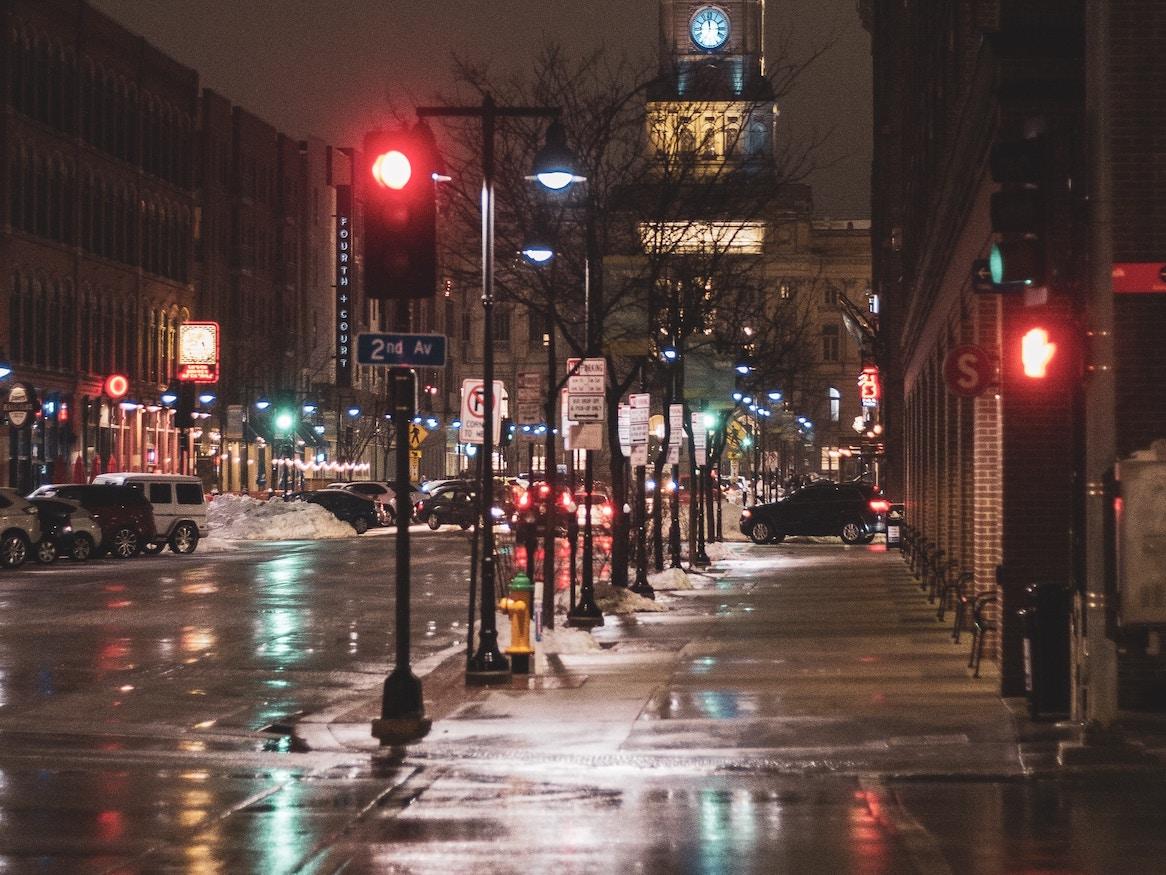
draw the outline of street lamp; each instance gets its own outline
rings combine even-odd
[[[466,682],[482,684],[507,680],[510,675],[509,662],[498,650],[495,623],[495,550],[492,513],[494,436],[493,432],[494,390],[494,356],[493,335],[495,236],[495,132],[499,118],[556,118],[560,110],[550,107],[499,107],[488,93],[479,107],[419,107],[417,117],[470,117],[480,119],[482,126],[482,182],[481,205],[482,237],[483,375],[483,428],[481,478],[479,493],[482,540],[481,567],[481,628],[478,649],[467,665]],[[562,190],[576,180],[571,153],[566,149],[565,132],[560,124],[553,121],[548,128],[546,144],[536,155],[532,175],[550,190]]]

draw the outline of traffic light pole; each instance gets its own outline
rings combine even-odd
[[[495,193],[494,142],[497,119],[502,117],[553,118],[559,115],[559,109],[548,107],[498,107],[490,95],[486,95],[479,107],[418,107],[418,118],[443,117],[475,117],[481,119],[483,140],[482,229],[482,298],[484,325],[483,338],[483,419],[482,472],[479,493],[479,512],[482,529],[481,576],[481,623],[478,648],[466,671],[466,683],[485,684],[509,681],[511,665],[498,649],[495,620],[496,602],[496,562],[492,510],[493,499],[494,407],[494,358],[493,335],[494,285],[494,199]]]
[[[383,746],[400,745],[423,738],[431,728],[431,720],[425,716],[421,682],[411,670],[410,602],[411,598],[409,508],[409,470],[410,426],[415,404],[414,375],[408,368],[395,368],[390,372],[391,402],[396,429],[396,577],[395,616],[396,655],[395,666],[383,685],[381,717],[372,722],[372,735],[378,738]]]

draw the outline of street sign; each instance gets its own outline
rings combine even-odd
[[[697,466],[704,466],[706,463],[706,429],[704,423],[704,413],[699,411],[691,413],[691,418],[693,441],[693,448],[695,452],[695,462]]]
[[[1154,262],[1146,263],[1135,263],[1119,262],[1112,265],[1112,289],[1115,294],[1149,294],[1166,292],[1166,264]]]
[[[649,430],[650,394],[646,393],[629,394],[629,428],[630,442],[633,447],[648,445]]]
[[[672,404],[670,407],[669,446],[680,447],[684,435],[683,428],[683,405],[679,404]]]
[[[991,271],[988,259],[977,259],[972,262],[971,276],[972,288],[975,293],[988,294],[998,293],[1003,290],[992,281]]]
[[[576,422],[603,422],[605,418],[605,400],[603,395],[594,395],[588,394],[584,395],[568,394],[568,418]]]
[[[519,372],[517,376],[517,398],[515,422],[519,425],[536,425],[543,422],[544,412],[543,408],[545,387],[546,380],[542,372]]]
[[[567,362],[568,378],[568,390],[569,394],[590,395],[603,395],[605,391],[606,359],[602,358],[588,358],[581,361],[576,358],[569,358]],[[571,373],[577,364],[578,369]]]
[[[362,333],[357,336],[357,362],[364,365],[426,367],[444,367],[446,363],[446,339],[444,335],[426,334]]]
[[[949,390],[956,395],[964,397],[976,397],[983,393],[992,382],[994,375],[994,366],[992,360],[981,347],[972,345],[962,345],[954,348],[947,355],[944,362],[944,377]]]
[[[480,444],[484,442],[485,388],[482,379],[467,379],[462,382],[461,401],[461,427],[459,431],[459,442],[470,444]],[[493,385],[493,433],[495,446],[498,442],[501,434],[501,414],[504,386],[502,380],[494,380]]]
[[[420,447],[428,435],[428,431],[422,427],[416,424],[410,424],[409,430],[410,440],[410,446],[413,451],[417,451]]]

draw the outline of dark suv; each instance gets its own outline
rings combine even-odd
[[[157,536],[152,506],[142,492],[129,486],[90,484],[51,484],[39,487],[29,497],[53,497],[76,501],[91,514],[101,528],[102,539],[98,552],[107,552],[118,558],[130,558],[137,555],[145,545]]]
[[[370,498],[358,493],[337,489],[325,489],[316,491],[299,493],[294,499],[319,505],[331,512],[335,517],[352,525],[357,534],[364,534],[368,529],[382,525],[384,521],[383,510]]]
[[[877,532],[885,532],[889,502],[878,487],[861,481],[842,483],[820,481],[809,485],[776,502],[758,505],[742,510],[740,530],[756,544],[779,543],[788,535],[839,536],[847,544],[870,543]]]

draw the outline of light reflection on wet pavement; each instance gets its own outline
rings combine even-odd
[[[1022,770],[1012,723],[987,681],[971,681],[941,627],[920,622],[928,609],[915,587],[887,580],[889,558],[873,550],[741,547],[743,561],[671,598],[673,612],[612,619],[594,634],[604,651],[561,655],[543,683],[459,694],[427,739],[401,760],[368,748],[367,719],[392,650],[390,585],[376,570],[392,542],[383,536],[346,546],[300,545],[195,561],[142,560],[131,567],[103,563],[88,577],[0,575],[7,633],[0,638],[0,871],[75,872],[575,872],[654,873],[1155,872],[1166,857],[1166,784],[1159,770],[1035,779]],[[465,540],[441,534],[418,538],[413,641],[419,657],[457,644],[464,619]],[[340,743],[308,749],[305,721],[323,719]],[[457,661],[426,679],[427,695],[461,677]],[[836,598],[840,579],[849,589],[843,605]]]

